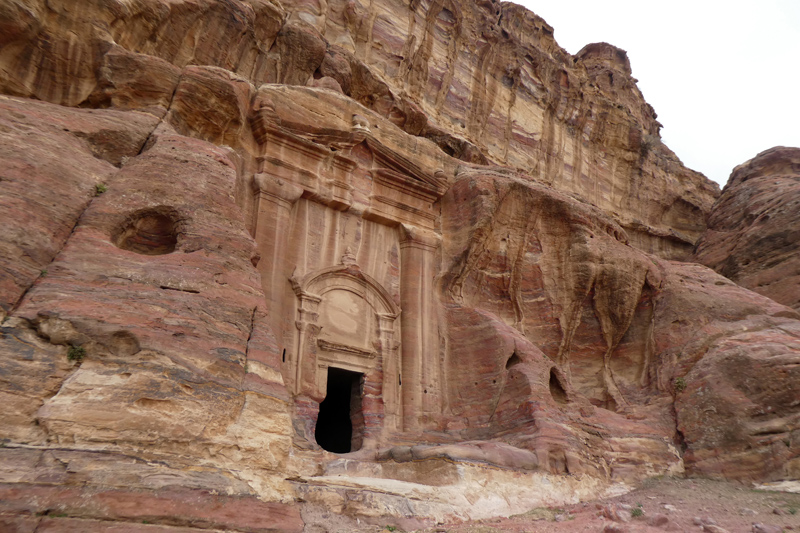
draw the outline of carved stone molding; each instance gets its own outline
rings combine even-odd
[[[363,272],[356,264],[344,264],[326,268],[309,274],[300,279],[291,278],[294,290],[300,299],[312,297],[318,298],[333,288],[341,288],[345,287],[366,299],[378,316],[384,316],[393,319],[400,315],[400,309],[386,290],[374,278]]]
[[[323,339],[318,339],[317,343],[320,349],[332,352],[338,352],[350,354],[369,359],[374,359],[378,354],[374,351],[366,350],[358,347],[350,346],[344,344],[327,341]]]
[[[303,191],[305,197],[337,210],[346,210],[352,203],[352,186],[350,182],[350,176],[357,166],[356,162],[344,155],[329,148],[282,129],[268,129],[264,134],[265,143],[263,146],[264,154],[258,158],[260,173],[293,183]]]
[[[435,232],[415,226],[407,224],[403,224],[399,225],[400,243],[401,248],[414,247],[432,251],[438,248],[441,243],[441,236]]]
[[[390,425],[394,426],[400,409],[399,376],[400,365],[396,341],[400,336],[400,309],[382,285],[360,269],[351,254],[344,252],[344,264],[322,269],[299,278],[293,276],[290,280],[299,302],[296,322],[298,331],[297,350],[293,357],[295,394],[308,394],[314,397],[325,397],[327,369],[332,366],[363,373],[376,389],[382,392],[383,403],[389,413]],[[351,337],[336,336],[336,322],[331,322],[331,316],[336,318],[341,301],[365,313],[369,324]],[[348,319],[346,308],[343,321]],[[302,375],[310,371],[315,375]],[[325,327],[334,328],[330,333]],[[335,313],[329,317],[325,313]]]
[[[279,203],[289,205],[289,206],[298,200],[302,196],[303,192],[302,188],[288,181],[262,173],[254,174],[252,185],[255,193]]]

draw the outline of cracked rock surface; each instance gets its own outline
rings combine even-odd
[[[791,269],[796,252],[790,196],[797,176],[796,149],[776,148],[737,168],[714,209],[717,187],[682,164],[660,140],[656,114],[639,92],[625,51],[596,42],[572,57],[557,45],[547,22],[514,4],[486,1],[137,0],[133,1],[0,0],[0,402],[0,526],[10,531],[229,531],[300,532],[392,519],[414,527],[506,516],[618,494],[653,476],[695,475],[746,482],[784,482],[800,477],[800,321]],[[343,450],[328,447],[320,429],[342,435]],[[325,423],[322,404],[337,396],[336,418]],[[686,261],[700,238],[694,258],[718,271]]]

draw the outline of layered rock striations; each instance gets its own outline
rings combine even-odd
[[[668,257],[685,256],[703,229],[703,219],[716,194],[715,185],[684,167],[660,141],[655,111],[642,99],[624,51],[604,43],[589,45],[572,57],[556,44],[549,24],[513,3],[436,1],[362,3],[342,0],[271,2],[266,0],[221,2],[212,0],[172,2],[153,0],[139,2],[6,2],[3,15],[6,22],[0,59],[4,92],[70,106],[131,108],[163,113],[180,83],[201,92],[192,65],[216,67],[255,87],[265,83],[317,86],[339,91],[385,117],[411,135],[433,140],[445,153],[467,162],[496,163],[523,169],[531,179],[577,195],[613,215],[640,248]],[[242,132],[242,109],[208,109],[208,119],[235,137]],[[237,97],[228,94],[229,106]]]
[[[43,527],[104,531],[108,521],[157,523],[159,530],[299,531],[314,524],[313,505],[360,517],[481,518],[594,496],[654,475],[690,473],[746,480],[790,479],[800,470],[797,414],[800,314],[698,265],[681,262],[702,232],[717,190],[703,177],[685,168],[659,140],[655,114],[638,93],[625,52],[602,42],[571,56],[559,48],[546,22],[513,4],[489,2],[327,2],[213,1],[62,2],[7,1],[0,5],[2,91],[0,98],[0,211],[5,230],[0,237],[0,396],[7,408],[0,414],[0,525],[17,532]]]
[[[726,187],[709,215],[708,227],[698,243],[694,256],[695,260],[714,269],[738,284],[796,309],[800,308],[800,267],[797,263],[797,249],[800,242],[800,225],[797,220],[797,207],[800,203],[800,148],[776,147],[761,153],[751,160],[735,168]]]

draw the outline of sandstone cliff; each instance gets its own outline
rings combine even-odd
[[[248,145],[245,120],[254,89],[265,83],[317,86],[337,90],[378,113],[410,135],[430,140],[449,156],[476,163],[492,162],[522,169],[534,180],[574,194],[611,214],[627,229],[640,249],[672,257],[685,255],[704,228],[704,217],[716,194],[716,185],[682,166],[673,153],[660,142],[656,115],[637,89],[625,51],[603,43],[586,46],[574,58],[558,46],[546,22],[518,5],[488,0],[479,2],[387,0],[365,4],[346,0],[226,1],[53,2],[9,0],[4,3],[0,82],[4,92],[70,106],[139,109],[158,114],[189,97],[205,101],[202,115],[183,125],[206,139],[219,143]]]
[[[485,517],[592,496],[655,475],[689,473],[740,479],[774,480],[797,477],[800,466],[797,413],[800,314],[698,265],[673,261],[690,253],[717,194],[716,186],[685,167],[659,140],[655,114],[637,89],[625,52],[600,42],[571,57],[557,45],[546,22],[510,2],[398,1],[140,0],[132,2],[0,1],[0,159],[0,214],[5,230],[0,237],[0,394],[7,408],[0,414],[0,524],[16,532],[41,526],[103,531],[107,521],[158,523],[162,530],[299,531],[314,520],[295,501],[359,516]]]
[[[727,186],[710,214],[708,228],[698,243],[694,256],[695,260],[714,269],[738,284],[796,309],[800,308],[800,266],[797,261],[797,252],[800,236],[798,232],[797,209],[800,198],[800,148],[777,147],[766,151],[734,169]]]

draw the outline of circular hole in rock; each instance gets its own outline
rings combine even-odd
[[[141,348],[137,339],[134,335],[126,331],[121,330],[116,332],[112,335],[109,348],[112,354],[119,356],[130,356],[139,352]]]
[[[179,219],[175,210],[165,206],[161,206],[137,211],[129,215],[113,235],[113,241],[116,246],[122,249],[145,255],[160,255],[172,253],[176,249],[178,233]]]

